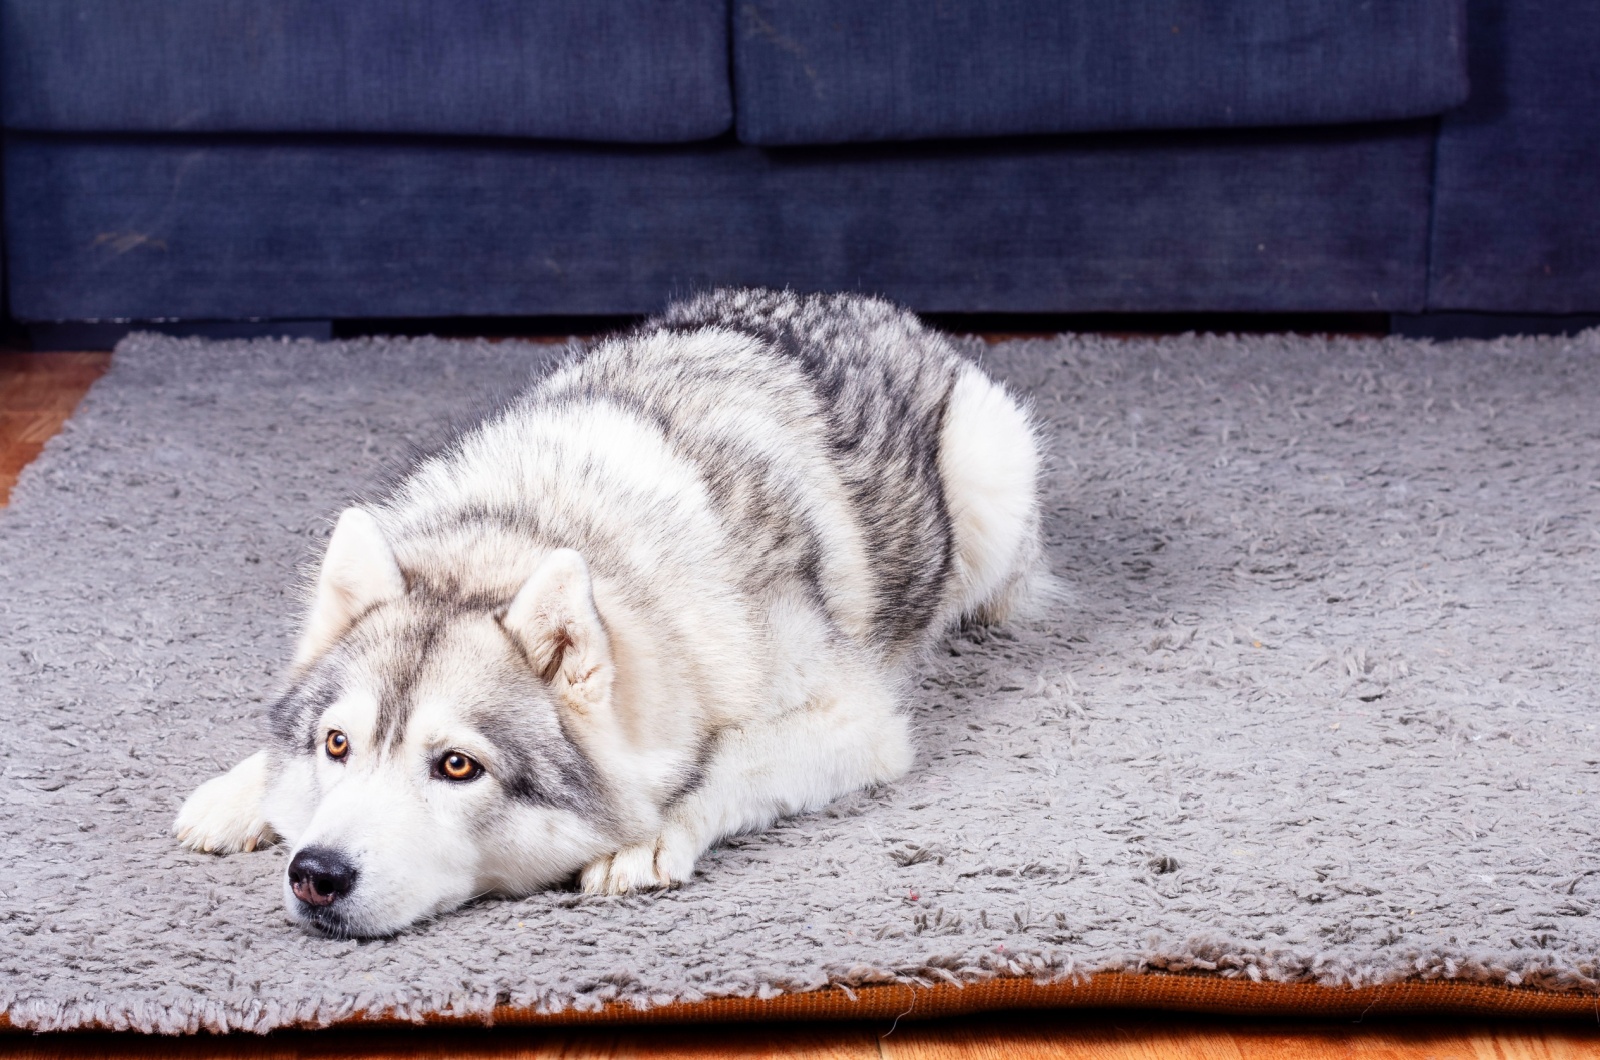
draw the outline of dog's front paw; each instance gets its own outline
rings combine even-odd
[[[650,842],[628,847],[593,861],[583,870],[580,880],[583,892],[591,894],[619,894],[677,886],[687,881],[692,874],[698,850],[691,839],[671,829]]]
[[[250,851],[269,844],[277,838],[263,816],[262,805],[267,783],[268,764],[266,752],[258,752],[227,773],[206,782],[194,791],[184,803],[173,826],[174,834],[183,845],[194,851],[222,854]]]

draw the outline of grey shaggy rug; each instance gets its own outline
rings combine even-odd
[[[1107,970],[1203,970],[1255,979],[1365,985],[1420,976],[1600,993],[1600,331],[1572,339],[1460,343],[1209,337],[1130,342],[1084,336],[973,347],[997,374],[1031,395],[1054,438],[1047,507],[1051,560],[1073,597],[1035,626],[952,635],[929,662],[913,704],[919,759],[906,780],[715,849],[683,890],[617,899],[560,892],[483,903],[387,941],[332,941],[292,929],[278,903],[282,850],[219,859],[180,851],[167,829],[184,795],[252,750],[299,607],[292,586],[329,531],[332,514],[454,419],[489,410],[559,351],[512,342],[203,343],[136,335],[0,512],[0,1006],[14,1027],[258,1030],[366,1013],[486,1015],[497,1002],[548,1010],[810,990],[832,984],[965,982],[1000,975],[1049,980]]]

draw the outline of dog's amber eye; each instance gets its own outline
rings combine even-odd
[[[475,778],[482,770],[480,765],[473,759],[458,752],[449,752],[440,758],[436,766],[438,774],[446,779],[454,781],[466,781]]]
[[[328,733],[325,743],[326,751],[329,757],[335,760],[342,760],[349,753],[349,742],[347,737],[342,731],[333,730]]]

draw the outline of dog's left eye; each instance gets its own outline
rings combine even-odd
[[[482,767],[473,759],[459,752],[448,752],[439,759],[435,766],[435,774],[444,779],[455,781],[467,781],[473,779],[482,772]]]

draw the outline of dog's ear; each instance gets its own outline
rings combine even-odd
[[[586,711],[603,705],[611,689],[614,674],[609,638],[597,612],[588,567],[578,552],[570,549],[559,549],[551,553],[515,596],[500,622],[523,651],[533,669],[577,710]]]
[[[376,605],[404,595],[405,579],[372,514],[358,507],[350,507],[341,514],[329,542],[318,578],[312,607],[294,658],[295,666],[305,665],[327,650],[363,612]]]

